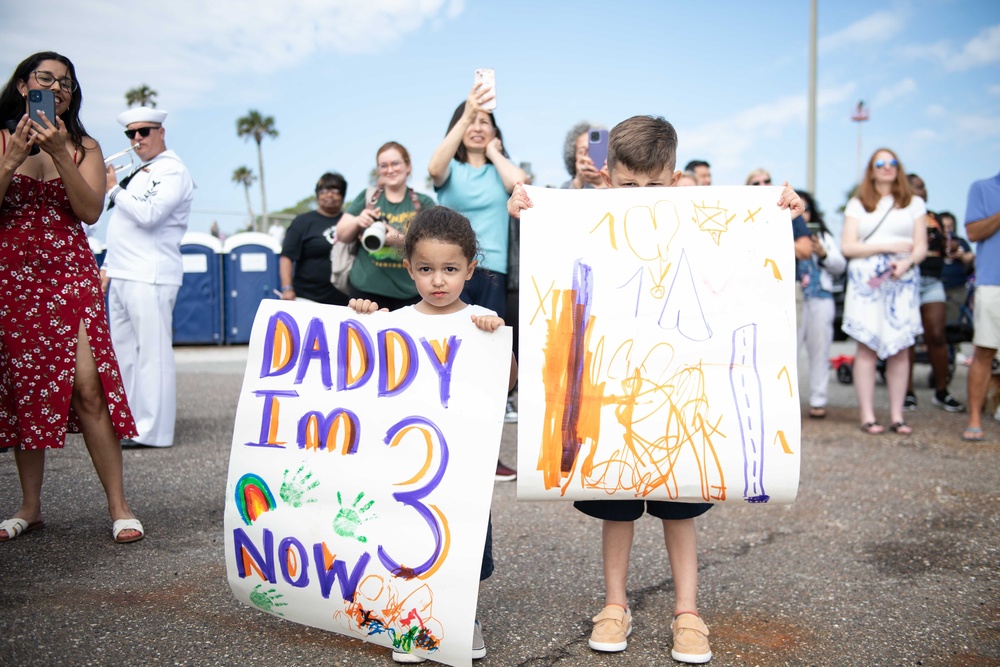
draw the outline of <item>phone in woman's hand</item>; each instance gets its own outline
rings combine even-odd
[[[41,111],[50,124],[55,125],[56,117],[54,91],[45,89],[31,89],[28,94],[29,118],[42,127],[47,127],[39,112]]]
[[[484,84],[480,90],[480,96],[488,92],[492,92],[494,98],[485,103],[481,104],[481,107],[486,110],[495,110],[497,106],[496,95],[495,70],[492,68],[479,68],[475,70],[475,84]]]

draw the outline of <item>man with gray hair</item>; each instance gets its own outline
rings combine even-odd
[[[140,107],[128,110],[117,117],[142,164],[118,184],[113,166],[107,169],[107,189],[111,214],[107,230],[107,251],[102,271],[102,285],[109,297],[109,314],[112,342],[120,365],[126,396],[135,420],[138,436],[122,441],[123,446],[169,447],[173,445],[176,410],[176,375],[172,344],[172,312],[183,277],[180,243],[187,227],[195,187],[189,172],[177,154],[166,148],[164,123],[167,113],[154,108]]]

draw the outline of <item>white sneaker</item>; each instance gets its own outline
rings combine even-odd
[[[477,619],[474,624],[474,631],[472,649],[472,660],[478,660],[484,658],[488,654],[483,636],[480,622]]]
[[[392,658],[395,663],[414,664],[426,662],[425,658],[407,652],[400,649],[393,648],[392,654]]]
[[[506,411],[504,421],[506,423],[518,423],[518,413],[515,407],[512,399],[508,398],[506,407]]]

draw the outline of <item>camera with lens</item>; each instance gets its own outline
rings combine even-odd
[[[378,251],[384,246],[387,229],[387,217],[383,214],[371,225],[363,233],[361,239],[361,244],[369,253]]]
[[[601,141],[601,135],[600,131],[594,130],[590,130],[590,142],[596,143]]]

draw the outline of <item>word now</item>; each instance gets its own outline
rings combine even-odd
[[[298,322],[290,314],[278,311],[270,317],[267,325],[260,378],[273,378],[295,371],[294,384],[301,384],[312,366],[318,366],[321,383],[328,390],[334,388],[334,370],[337,391],[350,391],[366,386],[378,369],[377,389],[380,397],[396,396],[405,391],[418,375],[420,364],[419,348],[423,350],[437,376],[441,405],[447,408],[454,362],[462,341],[455,336],[439,341],[420,338],[419,344],[404,330],[397,328],[378,330],[375,340],[360,321],[350,319],[340,322],[336,346],[331,345],[323,319],[312,317],[301,334]]]
[[[242,579],[254,572],[264,580],[273,584],[277,583],[276,563],[280,568],[282,577],[289,584],[297,588],[306,588],[310,582],[309,556],[304,544],[294,537],[284,537],[275,551],[273,533],[267,529],[263,529],[262,552],[242,528],[236,528],[233,532],[238,576]],[[371,557],[367,552],[363,552],[349,574],[345,562],[330,553],[325,543],[320,542],[313,545],[315,571],[323,599],[329,599],[334,581],[339,581],[340,594],[345,601],[351,601],[364,574]]]

